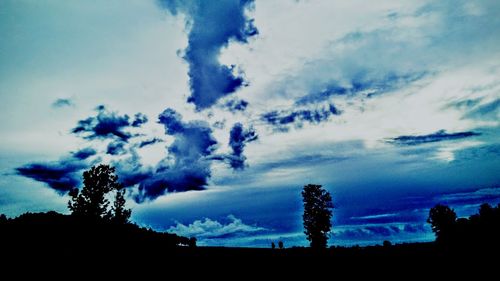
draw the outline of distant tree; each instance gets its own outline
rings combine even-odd
[[[284,243],[281,241],[279,241],[278,244],[279,249],[283,249],[284,247]]]
[[[5,214],[0,214],[0,224],[6,223],[8,220]]]
[[[192,248],[196,247],[197,239],[194,237],[190,237],[192,238],[189,238],[188,246]]]
[[[115,174],[115,168],[102,164],[94,167],[83,173],[83,181],[84,185],[81,192],[76,188],[70,191],[71,200],[68,203],[68,207],[74,215],[92,219],[100,219],[109,215],[108,209],[109,201],[106,197],[108,193],[114,190],[120,190],[121,186],[118,182],[118,178]],[[121,206],[122,202],[118,202],[117,206]],[[122,215],[127,215],[126,210]],[[127,220],[130,215],[128,212]],[[119,219],[125,218],[123,216]]]
[[[437,242],[449,242],[452,234],[456,225],[457,217],[455,211],[449,207],[445,205],[439,204],[429,210],[429,216],[427,222],[431,224],[432,231],[435,233]]]
[[[329,192],[323,189],[321,185],[307,184],[303,189],[302,194],[304,206],[303,221],[306,237],[310,242],[310,246],[315,249],[326,248],[327,244],[328,236],[332,226],[331,222],[333,205],[331,196]]]
[[[386,240],[383,241],[383,245],[384,247],[388,247],[392,246],[392,243],[390,241]]]
[[[271,248],[274,249],[276,248],[276,246],[274,242],[271,243]]]

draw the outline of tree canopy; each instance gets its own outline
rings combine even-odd
[[[323,189],[321,185],[307,184],[304,188],[302,192],[304,206],[303,221],[306,237],[310,242],[310,246],[315,249],[326,248],[328,238],[332,225],[331,221],[333,204],[331,196],[329,192]]]
[[[71,198],[68,203],[68,207],[74,216],[78,216],[90,219],[108,219],[114,222],[123,224],[127,223],[131,214],[131,210],[125,208],[126,201],[125,196],[125,191],[122,186],[118,181],[118,178],[115,174],[115,169],[108,165],[101,164],[93,167],[89,170],[83,173],[83,181],[84,185],[81,191],[75,188],[70,193]],[[110,203],[106,196],[112,191],[116,191],[115,200],[110,211],[108,208]]]

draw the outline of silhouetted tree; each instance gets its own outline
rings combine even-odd
[[[117,177],[114,173],[116,170],[108,165],[101,164],[93,167],[89,170],[83,173],[83,181],[84,185],[80,193],[76,188],[70,191],[71,200],[67,203],[70,210],[71,210],[73,215],[94,219],[99,219],[105,217],[108,213],[109,200],[105,196],[111,191],[120,189],[120,185]],[[120,201],[118,204],[122,204]]]
[[[189,238],[188,246],[192,248],[196,247],[197,239],[194,237],[190,237],[192,238]]]
[[[0,224],[6,223],[8,220],[5,214],[0,214]]]
[[[453,209],[449,208],[450,207],[443,205],[439,204],[434,207],[430,209],[429,216],[427,222],[431,224],[432,231],[435,233],[437,242],[445,242],[449,241],[455,226],[457,218],[456,214]]]
[[[276,248],[276,246],[274,242],[271,243],[271,248],[274,249]]]
[[[126,200],[124,196],[125,192],[125,191],[120,185],[120,189],[117,190],[115,196],[115,200],[112,207],[111,211],[109,215],[110,219],[115,223],[120,224],[125,224],[129,222],[129,219],[131,215],[131,210],[125,208]]]
[[[284,247],[284,245],[282,241],[279,241],[278,244],[279,249],[283,249]]]
[[[328,236],[332,226],[331,221],[333,204],[331,196],[329,192],[323,189],[321,185],[307,184],[304,188],[302,192],[304,206],[303,221],[305,231],[304,232],[310,242],[310,246],[315,249],[326,248]]]
[[[390,241],[386,240],[383,241],[383,245],[384,247],[388,247],[392,246],[392,243]]]

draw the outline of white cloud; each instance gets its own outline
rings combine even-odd
[[[207,218],[201,220],[197,220],[190,224],[186,225],[179,223],[175,226],[170,227],[167,231],[180,235],[189,237],[206,238],[215,238],[239,235],[258,232],[266,229],[261,227],[244,224],[241,219],[237,218],[233,215],[228,215],[227,218],[230,221],[226,224],[222,223],[218,221]]]

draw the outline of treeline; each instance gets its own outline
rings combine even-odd
[[[174,248],[180,246],[196,247],[196,239],[179,236],[175,234],[157,232],[151,229],[141,227],[132,223],[117,224],[106,220],[93,220],[80,216],[66,215],[52,211],[45,213],[25,213],[16,218],[8,219],[4,215],[0,215],[0,241],[2,248],[19,249],[65,249],[79,252],[92,251],[97,248],[108,249],[116,249],[124,247],[147,247]]]
[[[432,229],[436,236],[436,241],[439,246],[449,249],[481,250],[494,248],[498,249],[500,246],[500,204],[494,207],[486,203],[480,206],[478,213],[466,218],[457,218],[456,212],[448,206],[439,204],[430,209],[429,216],[427,222],[431,224]]]
[[[27,249],[31,254],[36,250],[67,250],[67,252],[86,253],[104,251],[123,251],[127,249],[136,250],[144,249],[173,248],[180,246],[196,247],[196,238],[189,238],[167,233],[157,232],[147,228],[140,227],[130,222],[131,210],[126,208],[125,191],[118,181],[114,168],[107,165],[98,165],[83,173],[83,186],[81,190],[73,189],[70,193],[70,199],[67,205],[72,214],[64,215],[53,211],[45,213],[26,213],[12,219],[7,219],[5,215],[0,215],[0,243],[3,249],[9,249],[19,252]],[[108,198],[114,194],[114,199],[111,203]]]

